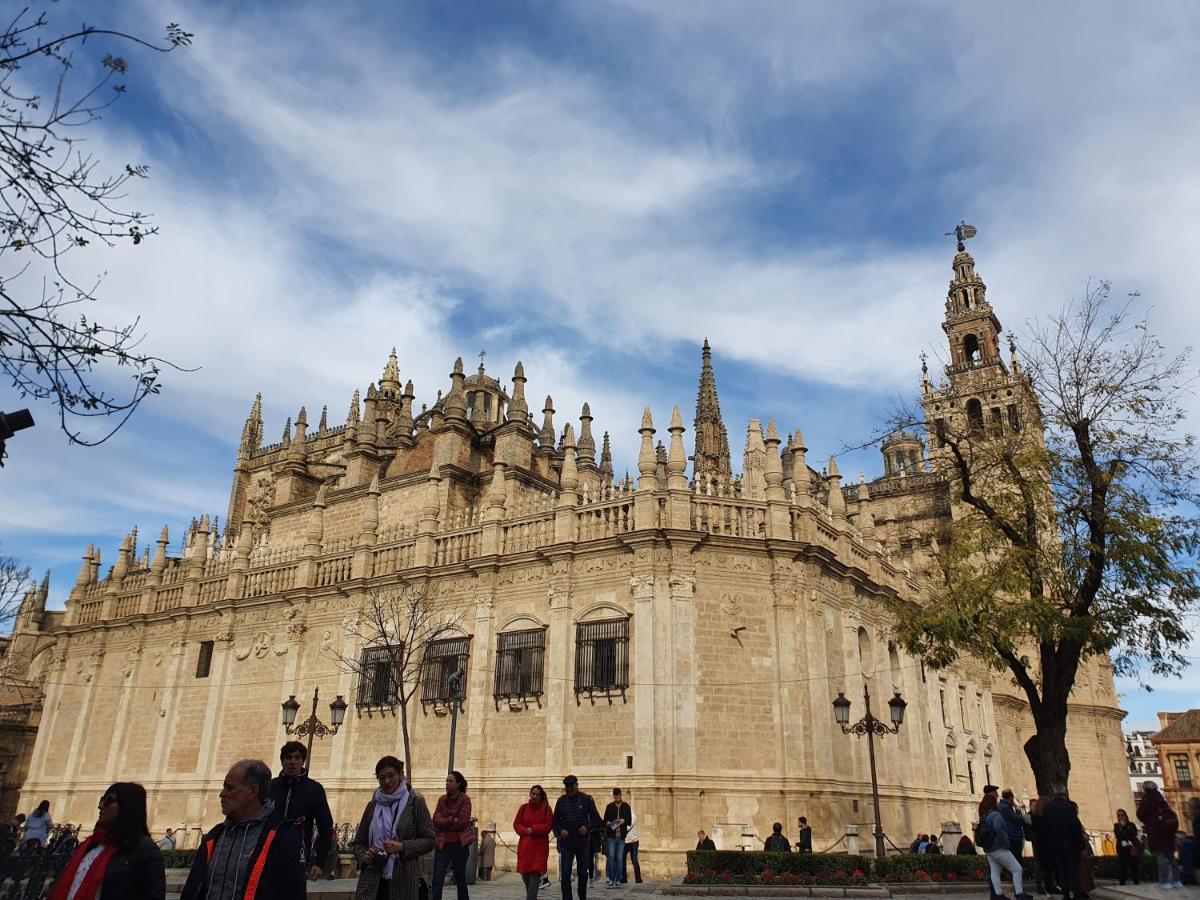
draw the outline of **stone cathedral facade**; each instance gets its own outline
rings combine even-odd
[[[403,753],[400,726],[360,628],[363,604],[372,592],[416,591],[456,625],[424,653],[410,712],[415,783],[427,796],[439,794],[450,729],[445,673],[461,665],[466,673],[455,764],[469,777],[476,814],[508,835],[510,819],[535,781],[556,796],[562,775],[572,771],[599,801],[620,784],[638,813],[648,871],[678,873],[700,827],[728,848],[805,814],[821,850],[857,823],[868,847],[872,817],[866,743],[836,727],[831,701],[843,691],[861,717],[865,685],[880,716],[897,690],[908,702],[905,725],[877,745],[884,827],[898,845],[945,822],[971,823],[981,787],[990,781],[1031,797],[1034,783],[1020,748],[1032,730],[1024,699],[1008,678],[969,661],[935,672],[890,644],[885,598],[921,600],[954,511],[949,487],[920,436],[902,433],[883,445],[883,475],[845,486],[834,458],[813,467],[801,432],[750,421],[738,475],[720,409],[710,348],[705,341],[690,436],[679,409],[642,416],[637,479],[614,479],[608,433],[597,442],[590,408],[559,428],[552,400],[531,412],[521,362],[507,382],[454,365],[448,391],[420,410],[394,354],[341,425],[311,425],[303,408],[278,443],[265,445],[258,400],[243,429],[224,524],[199,517],[175,556],[166,529],[143,555],[131,533],[103,576],[100,551],[89,546],[65,612],[46,612],[44,587],[30,593],[12,639],[25,681],[41,689],[35,745],[23,758],[21,809],[49,798],[56,820],[91,822],[99,793],[113,780],[137,780],[149,789],[153,828],[182,828],[186,847],[219,818],[217,791],[230,762],[255,755],[277,766],[281,702],[293,693],[304,705],[319,686],[323,718],[336,694],[351,704],[341,733],[315,742],[311,771],[326,785],[337,822],[356,821],[371,790],[377,757]],[[1016,362],[1001,359],[999,323],[968,253],[958,252],[945,311],[951,361],[937,383],[924,377],[924,400],[930,419],[967,414],[1040,433],[1037,406]],[[1131,803],[1111,668],[1096,659],[1082,673],[1071,710],[1072,789],[1089,828],[1108,827],[1115,807]],[[362,660],[359,672],[343,671],[338,656]]]

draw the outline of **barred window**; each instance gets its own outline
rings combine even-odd
[[[578,623],[576,641],[575,688],[577,696],[586,692],[590,697],[597,693],[609,696],[618,693],[623,697],[628,686],[628,660],[629,618],[621,618]]]
[[[1171,761],[1174,767],[1177,784],[1179,788],[1189,789],[1192,788],[1192,776],[1190,770],[1189,759],[1185,756],[1172,756]]]
[[[450,676],[459,669],[466,671],[469,655],[470,638],[465,636],[432,641],[427,644],[421,668],[421,704],[447,704],[452,700],[449,683]],[[457,699],[462,700],[465,696],[465,679]]]
[[[540,628],[498,634],[494,695],[497,701],[504,699],[523,699],[540,696],[543,692],[543,679],[545,640],[545,630]]]
[[[392,647],[369,647],[362,650],[359,663],[359,679],[356,702],[357,706],[380,706],[391,707],[395,705],[398,686],[395,669],[392,663],[393,655],[399,656],[403,652],[402,648]]]

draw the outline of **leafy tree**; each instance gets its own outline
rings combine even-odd
[[[1182,654],[1200,593],[1196,558],[1199,541],[1196,438],[1186,432],[1183,399],[1194,383],[1189,350],[1173,356],[1131,312],[1133,300],[1114,309],[1108,282],[1089,286],[1083,298],[1057,314],[1030,324],[1024,370],[1040,408],[1044,433],[1030,422],[1020,431],[966,418],[944,419],[932,428],[935,466],[949,479],[958,510],[929,603],[897,605],[898,639],[936,668],[967,652],[1010,674],[1028,701],[1036,729],[1024,748],[1041,794],[1068,783],[1070,761],[1066,745],[1068,702],[1081,665],[1096,656],[1109,655],[1118,675],[1178,674],[1188,663]]]
[[[360,688],[356,700],[360,707],[399,710],[408,778],[413,778],[414,762],[410,739],[410,712],[412,703],[422,681],[421,676],[428,646],[437,640],[462,636],[458,624],[460,615],[428,596],[426,592],[410,582],[404,582],[395,588],[370,591],[358,612],[346,619],[347,636],[356,640],[341,651],[328,651],[343,672],[354,674]]]
[[[98,300],[99,279],[79,280],[63,265],[72,253],[97,242],[110,246],[125,240],[137,246],[157,231],[145,214],[122,207],[130,181],[147,177],[147,166],[128,164],[107,173],[84,145],[87,128],[126,91],[127,60],[104,52],[98,78],[81,77],[74,54],[96,43],[121,43],[164,53],[189,44],[192,36],[175,24],[168,25],[165,44],[157,44],[120,31],[84,25],[69,30],[53,27],[45,13],[35,14],[26,6],[0,32],[0,367],[20,396],[51,401],[58,409],[60,427],[72,442],[91,446],[103,442],[120,428],[145,397],[159,392],[161,368],[174,365],[141,349],[138,321],[115,325],[89,317],[84,305]],[[101,363],[130,368],[131,390],[112,392],[102,386]],[[88,417],[115,417],[116,424],[100,438],[85,437],[77,425]]]

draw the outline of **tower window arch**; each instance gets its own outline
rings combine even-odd
[[[970,427],[973,429],[981,429],[983,426],[983,410],[981,402],[977,399],[972,398],[966,403],[966,410]]]
[[[968,362],[978,360],[980,353],[980,344],[978,336],[974,333],[970,333],[965,336],[963,343],[963,349],[965,358]]]

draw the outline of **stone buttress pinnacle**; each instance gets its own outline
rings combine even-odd
[[[693,470],[695,475],[709,475],[730,479],[732,475],[730,452],[727,432],[721,416],[718,394],[711,362],[711,350],[706,338],[702,350],[702,367],[699,382],[695,412]]]

